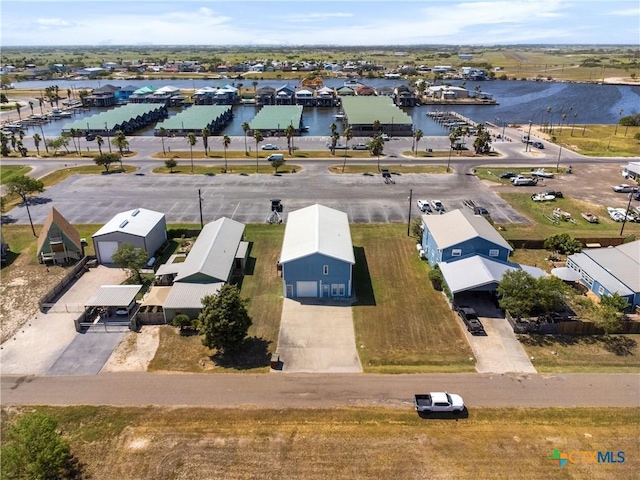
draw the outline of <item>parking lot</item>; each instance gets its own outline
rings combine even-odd
[[[290,211],[316,203],[347,212],[351,223],[402,223],[408,220],[410,190],[412,194],[411,213],[413,219],[420,213],[416,205],[417,198],[440,199],[447,211],[463,207],[462,201],[471,194],[475,201],[489,209],[494,220],[499,223],[526,223],[528,221],[476,178],[463,172],[446,175],[416,174],[396,175],[390,167],[395,183],[386,185],[379,174],[331,174],[327,172],[328,162],[305,162],[300,173],[277,176],[273,175],[159,175],[148,173],[142,176],[130,174],[102,176],[94,175],[79,175],[71,177],[45,191],[30,208],[34,223],[43,223],[53,205],[73,224],[103,224],[116,213],[140,207],[165,212],[168,223],[200,223],[198,188],[202,195],[203,221],[208,222],[224,216],[246,223],[263,223],[270,212],[270,198],[281,198],[285,207],[285,216]],[[19,206],[8,212],[11,220],[20,223],[28,223],[26,208]]]

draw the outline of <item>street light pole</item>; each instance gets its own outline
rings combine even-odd
[[[410,194],[408,198],[409,205],[408,214],[408,215],[407,236],[410,236],[411,215],[412,199],[412,189],[410,189]]]
[[[446,170],[448,174],[450,170],[450,166],[452,151],[452,145],[450,145],[449,154],[448,159],[447,168]]]
[[[109,130],[107,124],[107,122],[105,122],[105,131],[107,136],[107,140],[109,148],[109,152],[112,153],[111,144],[109,134]]]
[[[201,189],[198,189],[199,205],[200,220],[201,224],[201,229],[203,229],[203,219],[202,206],[202,202]]]
[[[533,121],[529,120],[529,129],[526,141],[525,152],[529,151],[530,149],[532,122]]]
[[[562,149],[562,145],[560,145],[560,147],[557,160],[556,172],[559,172],[559,166],[561,155]]]
[[[620,235],[621,237],[623,234],[624,228],[626,224],[631,203],[631,201],[633,197],[633,188],[629,195],[629,200],[621,228]]]

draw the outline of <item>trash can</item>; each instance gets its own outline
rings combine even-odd
[[[275,369],[275,370],[279,369],[280,365],[279,353],[273,353],[271,356],[270,367],[271,369]]]

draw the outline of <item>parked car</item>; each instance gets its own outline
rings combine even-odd
[[[612,187],[613,191],[620,193],[630,193],[634,191],[638,191],[629,185],[625,184],[621,184]]]
[[[475,206],[474,209],[474,215],[490,216],[488,211],[485,207],[479,206]]]
[[[335,149],[347,149],[347,145],[339,143],[336,143],[335,147],[333,147]],[[332,142],[326,142],[326,147],[330,149],[332,148]]]
[[[634,200],[640,200],[640,190],[636,190],[635,192],[631,193],[629,193],[629,197],[630,197]]]
[[[445,209],[441,201],[439,200],[432,200],[431,203],[431,205],[434,211],[442,213],[446,212],[445,211]]]
[[[538,180],[537,178],[525,177],[520,175],[511,179],[511,183],[512,182],[514,186],[533,186],[537,185]]]
[[[518,176],[519,175],[513,172],[506,172],[501,174],[500,174],[499,178],[504,179],[510,179]]]
[[[456,414],[463,412],[465,407],[462,397],[456,394],[450,394],[446,392],[432,392],[428,394],[416,394],[414,398],[414,405],[418,413],[428,414],[432,412],[450,412]]]
[[[384,133],[381,136],[382,140],[384,141],[388,141],[390,140],[390,136],[388,134]]]
[[[457,311],[462,320],[470,333],[475,334],[485,334],[484,328],[476,313],[474,309],[470,307],[459,307]]]
[[[420,210],[425,213],[431,213],[432,211],[431,207],[428,200],[420,199],[418,200],[417,201],[417,205]]]
[[[277,150],[280,148],[276,145],[272,144],[266,144],[261,147],[262,150]]]
[[[364,143],[358,143],[352,146],[353,151],[354,150],[368,150],[368,145]]]
[[[85,135],[85,139],[88,141],[92,141],[96,139],[96,135],[92,133],[88,133]]]
[[[551,195],[555,197],[556,198],[563,198],[563,194],[561,191],[557,191],[550,190],[542,192],[542,194],[547,195]]]
[[[536,148],[540,149],[544,149],[544,144],[541,142],[534,142],[533,145]]]

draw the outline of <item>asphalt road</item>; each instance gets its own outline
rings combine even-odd
[[[122,406],[131,405],[230,407],[248,406],[270,408],[324,408],[356,406],[410,407],[414,393],[444,390],[461,394],[469,407],[640,407],[640,376],[635,374],[560,374],[538,375],[424,374],[404,375],[336,374],[327,375],[274,373],[261,375],[246,374],[188,374],[102,373],[94,376],[4,376],[0,378],[0,392],[3,405],[81,405],[85,404]]]

